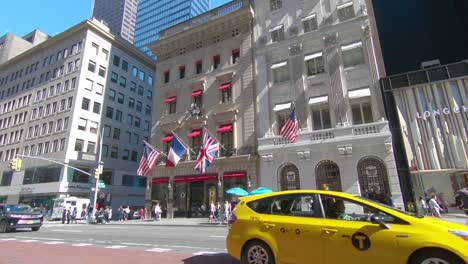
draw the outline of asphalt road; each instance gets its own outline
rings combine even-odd
[[[28,230],[20,230],[14,233],[0,234],[0,247],[1,251],[0,264],[25,263],[45,263],[49,264],[60,263],[144,263],[168,263],[213,264],[217,263],[230,264],[237,264],[239,263],[226,254],[225,241],[228,228],[218,227],[176,226],[107,225],[96,225],[76,224],[72,225],[52,224],[46,224],[37,232],[32,232]]]

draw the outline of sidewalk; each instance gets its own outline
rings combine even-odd
[[[149,219],[141,220],[139,219],[123,221],[111,221],[108,225],[133,225],[156,226],[189,226],[212,227],[226,227],[227,225],[226,223],[222,223],[214,221],[210,221],[206,218],[176,218],[172,219],[161,219],[161,221],[154,221],[154,219]],[[44,225],[51,224],[61,224],[61,221],[44,221]],[[84,221],[78,221],[77,225],[78,224],[88,224]]]

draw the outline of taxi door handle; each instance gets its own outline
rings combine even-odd
[[[264,223],[264,225],[267,229],[277,226],[275,224],[269,223]]]
[[[336,234],[334,233],[338,232],[338,230],[329,228],[322,228],[322,229],[325,233],[325,234],[329,235]]]

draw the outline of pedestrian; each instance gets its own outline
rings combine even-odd
[[[215,215],[216,207],[213,201],[212,201],[210,205],[210,220],[209,218],[210,222],[212,219],[214,222],[215,218]]]
[[[161,220],[161,216],[162,212],[161,208],[158,201],[157,203],[156,201],[155,210],[155,221],[159,221]]]
[[[123,207],[121,206],[119,206],[118,211],[118,221],[123,221],[123,213],[124,215],[123,211]]]
[[[465,187],[465,188],[458,190],[456,194],[456,204],[460,209],[464,211],[464,212],[468,217],[468,187]]]
[[[68,208],[70,209],[68,209],[66,214],[67,224],[70,224],[71,216],[71,207]]]
[[[145,212],[144,208],[141,208],[140,211],[140,219],[143,220],[145,219]]]
[[[109,208],[107,205],[106,208],[104,211],[104,219],[103,219],[105,224],[107,224],[109,221],[109,216],[110,218],[109,213]]]
[[[129,205],[127,205],[127,207],[125,209],[125,220],[128,220],[130,216],[130,212],[131,212]]]
[[[429,201],[429,207],[431,211],[432,216],[438,217],[439,218],[441,217],[441,213],[442,209],[437,202],[437,197],[434,193],[431,197],[431,199]]]
[[[216,221],[221,221],[220,216],[221,210],[221,206],[220,202],[217,202],[215,210],[215,217]]]
[[[231,210],[231,204],[226,199],[224,207],[224,215],[223,222],[229,223],[228,222],[230,218]]]
[[[72,212],[71,215],[71,222],[73,223],[77,223],[77,209],[78,208],[74,207]]]
[[[63,207],[62,216],[62,224],[65,224],[66,219],[67,215],[67,211],[66,207]]]
[[[427,204],[425,199],[424,198],[420,196],[419,198],[419,202],[422,210],[423,215],[428,215],[429,211],[429,209],[428,204]]]

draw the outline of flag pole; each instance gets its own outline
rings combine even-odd
[[[161,154],[167,157],[168,157],[165,153],[161,151],[146,141],[145,140],[141,140],[146,144],[149,145],[149,146],[157,151]]]
[[[206,126],[202,127],[206,130],[208,134],[218,142],[219,146],[221,146],[222,149],[227,150],[224,146],[225,145],[221,144],[221,141],[216,138],[209,130],[210,129],[206,128]]]
[[[191,153],[196,154],[198,153],[196,153],[189,147],[188,146],[185,142],[180,139],[172,129],[171,132],[179,141],[180,142],[185,146],[183,147],[186,147]]]

